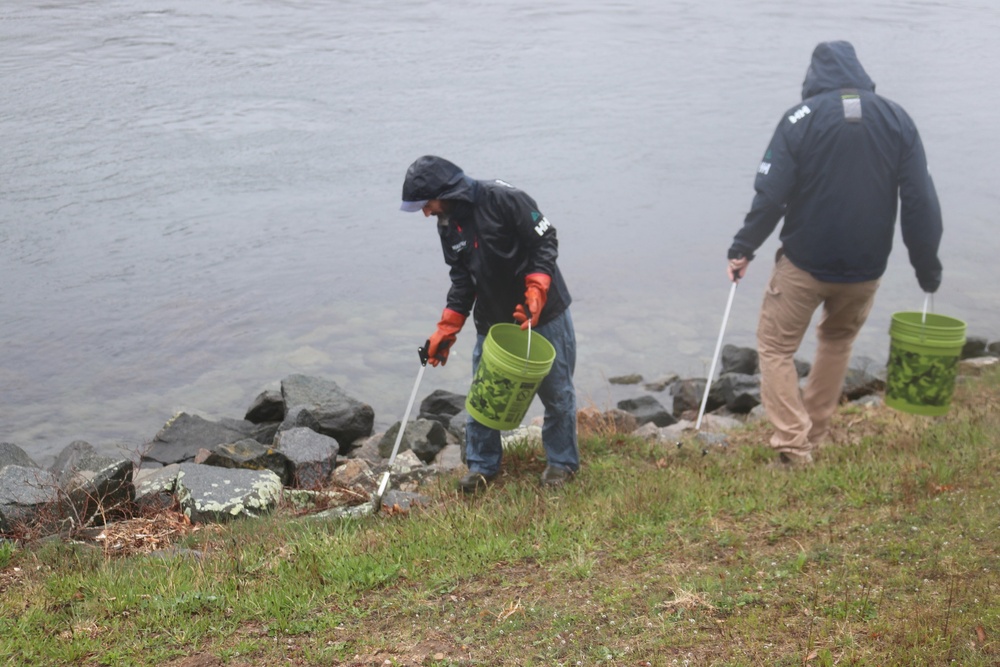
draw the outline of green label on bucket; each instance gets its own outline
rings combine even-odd
[[[887,378],[886,393],[887,398],[919,406],[945,407],[949,405],[953,394],[959,359],[959,355],[931,355],[905,350],[899,345],[892,345],[890,349]]]
[[[488,427],[500,430],[508,430],[516,428],[524,417],[540,384],[548,373],[555,358],[555,350],[547,340],[537,333],[531,334],[530,359],[528,353],[529,334],[513,324],[501,323],[492,326],[482,346],[482,356],[476,370],[470,390],[466,398],[466,409],[475,420]]]

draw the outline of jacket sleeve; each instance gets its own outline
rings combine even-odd
[[[730,258],[743,256],[753,259],[754,253],[772,233],[785,212],[789,196],[795,185],[798,174],[798,167],[794,139],[787,130],[788,118],[783,118],[776,129],[758,169],[754,185],[756,192],[750,210],[745,217],[743,227],[737,232],[728,253]]]
[[[474,304],[476,296],[476,286],[472,275],[461,261],[458,253],[453,249],[448,237],[448,226],[438,228],[445,261],[449,268],[449,274],[451,281],[451,286],[447,294],[446,307],[468,317]]]
[[[505,218],[513,222],[518,240],[526,250],[526,262],[518,272],[521,277],[534,273],[541,273],[551,277],[555,275],[558,252],[558,240],[556,230],[547,219],[538,209],[534,200],[523,192],[517,192],[514,196],[504,197]]]
[[[913,126],[912,136],[902,157],[900,172],[899,188],[901,205],[900,224],[903,241],[908,250],[910,262],[915,271],[918,282],[924,291],[933,293],[938,289],[942,278],[942,266],[937,255],[943,229],[940,206],[932,179],[928,170],[923,146],[917,130]]]

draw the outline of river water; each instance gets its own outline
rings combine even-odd
[[[16,442],[43,463],[72,440],[85,439],[104,451],[138,448],[180,409],[210,418],[241,417],[255,395],[294,372],[326,377],[375,408],[377,428],[400,419],[418,369],[415,349],[433,330],[449,285],[432,220],[397,210],[403,175],[410,161],[427,152],[448,157],[476,178],[502,178],[531,193],[559,232],[562,268],[572,292],[579,347],[577,379],[580,404],[609,408],[624,391],[606,380],[625,373],[706,375],[730,286],[724,275],[725,251],[750,203],[756,166],[781,113],[798,100],[811,50],[819,40],[848,39],[883,94],[905,106],[921,130],[945,213],[944,280],[933,309],[968,321],[970,334],[1000,339],[996,260],[1000,246],[993,219],[1000,208],[994,161],[1000,147],[994,116],[1000,104],[1000,6],[990,0],[945,2],[927,0],[585,1],[257,0],[16,0],[0,8],[0,441]],[[885,362],[891,312],[921,309],[924,300],[898,241],[872,316],[854,352]],[[761,295],[776,242],[771,238],[738,290],[725,341],[751,347]],[[420,398],[437,387],[464,393],[470,378],[471,328],[461,335],[449,365],[425,373]]]

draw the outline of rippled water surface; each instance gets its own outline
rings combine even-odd
[[[578,386],[581,403],[606,407],[619,397],[606,378],[623,373],[704,375],[711,360],[729,288],[723,273],[726,249],[750,202],[755,168],[780,114],[797,100],[813,45],[827,39],[850,39],[881,93],[906,106],[921,130],[945,213],[944,282],[933,307],[968,321],[971,334],[1000,339],[996,171],[1000,9],[994,2],[864,1],[793,3],[606,1],[495,2],[195,0],[20,0],[0,6],[0,441],[16,442],[42,462],[76,438],[107,450],[144,443],[179,409],[213,418],[242,416],[253,397],[292,372],[326,376],[374,407],[379,428],[400,419],[418,367],[414,350],[434,328],[449,284],[432,221],[396,210],[406,165],[423,153],[443,154],[477,178],[501,177],[531,193],[560,233],[561,264],[572,292],[579,345]],[[855,352],[885,361],[891,312],[920,309],[924,299],[898,246]],[[739,289],[725,340],[751,346],[773,238]],[[427,372],[420,392],[467,389],[472,335],[464,333],[448,366]]]

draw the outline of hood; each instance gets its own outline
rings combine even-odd
[[[428,155],[419,158],[408,167],[402,190],[402,201],[419,201],[435,199],[474,201],[475,181],[465,175],[460,167],[441,157]]]
[[[858,59],[853,46],[847,41],[822,42],[814,49],[811,62],[806,74],[802,91],[803,100],[828,91],[850,88],[875,92],[875,85],[865,71]]]

